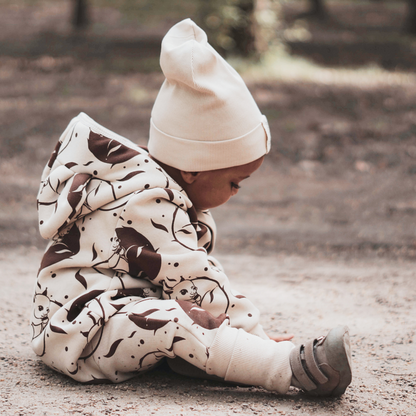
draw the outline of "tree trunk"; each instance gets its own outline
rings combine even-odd
[[[205,31],[211,44],[221,55],[225,56],[229,55],[248,56],[254,54],[256,50],[254,16],[255,0],[235,0],[229,4],[221,0],[199,0],[198,16],[198,22]]]
[[[240,0],[236,2],[236,6],[239,10],[240,18],[240,25],[230,28],[230,37],[234,40],[235,44],[234,52],[238,55],[247,57],[256,52],[256,48],[254,28],[254,0]]]
[[[81,29],[86,28],[89,22],[88,9],[87,0],[73,0],[73,10],[72,23],[74,28],[77,29]]]
[[[406,25],[405,29],[407,33],[414,35],[416,35],[416,0],[408,0],[407,3],[407,12]]]
[[[307,15],[312,17],[323,18],[327,17],[327,10],[323,0],[309,0],[310,2],[310,8],[308,12],[306,13]]]

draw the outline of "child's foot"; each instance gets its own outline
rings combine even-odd
[[[295,386],[305,390],[308,394],[318,396],[331,396],[336,397],[342,395],[352,380],[351,363],[351,356],[348,326],[338,326],[330,331],[326,337],[321,337],[293,349],[290,355],[290,360]]]

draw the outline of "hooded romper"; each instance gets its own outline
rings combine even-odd
[[[50,240],[42,259],[35,287],[31,319],[33,351],[50,367],[81,382],[100,380],[124,381],[153,366],[164,357],[173,358],[177,356],[208,373],[233,381],[245,381],[233,374],[244,360],[250,362],[243,372],[257,371],[252,358],[262,349],[272,348],[279,375],[258,375],[259,381],[251,374],[248,380],[274,390],[287,391],[291,375],[288,356],[294,345],[289,342],[277,343],[270,341],[259,324],[259,312],[248,299],[231,289],[229,281],[216,260],[209,256],[214,244],[215,225],[209,212],[197,212],[184,191],[161,167],[150,158],[148,152],[98,124],[83,113],[72,120],[60,138],[44,171],[38,196],[39,227],[42,236]],[[241,358],[245,350],[249,356]],[[249,341],[251,346],[242,348]]]

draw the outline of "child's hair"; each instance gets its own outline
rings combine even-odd
[[[270,133],[266,117],[262,114],[241,77],[208,43],[206,33],[191,20],[186,19],[173,26],[163,39],[160,60],[161,67],[166,78],[155,101],[150,122],[149,151],[156,159],[168,165],[184,171],[205,171],[224,168],[246,164],[258,159],[270,151]]]

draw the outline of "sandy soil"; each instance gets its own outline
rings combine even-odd
[[[415,384],[414,337],[416,329],[416,272],[412,262],[387,260],[368,261],[320,260],[297,256],[273,256],[227,255],[219,257],[237,289],[248,294],[261,309],[265,328],[272,334],[288,330],[296,334],[295,342],[300,342],[320,334],[340,323],[350,325],[354,372],[353,383],[341,399],[312,399],[292,389],[286,397],[252,387],[235,387],[210,381],[194,380],[176,375],[164,367],[119,385],[81,385],[48,369],[33,355],[28,342],[30,337],[27,320],[30,310],[33,281],[41,254],[39,250],[27,249],[7,250],[0,254],[1,281],[0,308],[1,323],[0,352],[0,413],[7,415],[49,415],[76,414],[85,415],[212,415],[254,414],[263,415],[298,415],[302,414],[335,415],[412,415],[415,398]]]
[[[415,199],[416,157],[416,82],[413,74],[369,72],[348,79],[321,70],[315,80],[303,77],[278,80],[248,79],[250,88],[270,123],[273,137],[272,152],[258,173],[245,182],[237,197],[214,211],[219,233],[216,252],[235,287],[252,299],[262,311],[262,322],[269,333],[294,332],[296,344],[325,333],[336,324],[347,324],[351,331],[354,371],[353,383],[342,398],[334,400],[312,400],[292,389],[286,397],[259,389],[183,378],[163,367],[121,385],[80,385],[46,368],[29,348],[30,333],[28,324],[34,280],[45,243],[38,236],[35,203],[39,177],[61,131],[79,111],[85,111],[97,121],[141,144],[145,144],[151,107],[163,78],[156,71],[161,28],[148,31],[124,24],[116,10],[98,9],[94,11],[101,24],[83,37],[68,36],[68,24],[61,24],[68,14],[67,2],[43,2],[33,6],[0,5],[0,147],[0,248],[0,415],[194,415],[270,414],[275,415],[414,415],[416,375],[415,348],[416,318],[416,207]],[[414,42],[399,34],[403,19],[403,7],[375,2],[358,6],[340,2],[332,11],[348,21],[310,24],[312,39],[302,42],[291,34],[292,53],[337,66],[377,63],[386,68],[416,70]],[[390,47],[380,49],[380,35]]]

